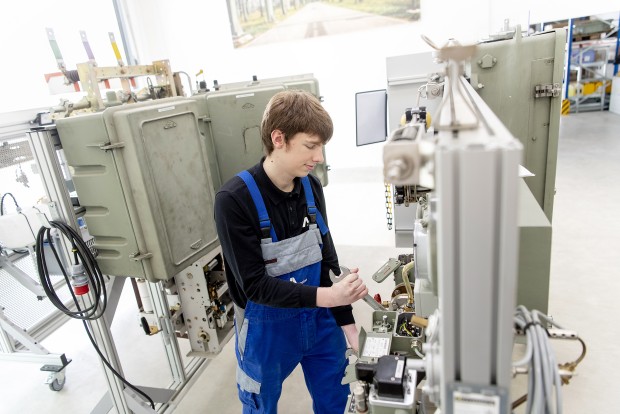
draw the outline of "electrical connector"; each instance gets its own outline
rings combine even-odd
[[[84,265],[80,263],[78,264],[72,265],[71,274],[71,283],[73,287],[74,293],[77,295],[83,295],[89,292],[88,278],[84,270]]]

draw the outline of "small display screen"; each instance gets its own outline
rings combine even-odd
[[[359,146],[386,141],[387,135],[387,97],[386,90],[376,90],[356,93],[356,145]]]

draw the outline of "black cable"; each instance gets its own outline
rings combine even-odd
[[[38,271],[42,287],[53,305],[67,315],[76,319],[95,320],[102,316],[107,305],[107,292],[105,288],[105,280],[94,257],[80,235],[71,227],[62,222],[48,221],[52,228],[43,227],[38,231],[35,247]],[[71,241],[74,253],[83,265],[95,298],[97,299],[91,306],[85,309],[80,309],[79,304],[71,286],[70,278],[62,263],[51,233],[53,228],[57,229]],[[74,301],[78,307],[78,311],[72,311],[66,307],[58,296],[48,273],[47,258],[44,252],[44,245],[46,240],[59,266]],[[103,296],[101,303],[98,299]]]
[[[95,349],[99,356],[103,362],[112,373],[122,382],[127,386],[145,398],[150,404],[152,409],[155,410],[154,401],[145,393],[130,383],[119,373],[115,370],[109,362],[104,356],[97,345],[95,339],[94,339],[87,323],[83,320],[83,324],[91,343]]]
[[[155,410],[155,403],[148,395],[127,381],[120,373],[115,370],[100,350],[86,321],[96,320],[104,314],[107,306],[107,293],[105,285],[105,279],[92,253],[78,232],[72,227],[62,222],[56,221],[49,221],[50,228],[42,227],[37,234],[35,246],[37,266],[41,284],[47,296],[54,306],[71,318],[82,320],[89,339],[101,359],[108,369],[122,382],[149,402],[153,410]],[[70,278],[61,261],[60,256],[53,240],[52,229],[56,229],[71,242],[74,259],[76,265],[81,263],[84,267],[84,272],[88,280],[88,285],[93,295],[93,304],[83,310],[72,287]],[[44,249],[46,240],[60,268],[77,310],[73,311],[67,308],[57,294],[48,272],[47,260]]]
[[[4,215],[4,200],[7,195],[11,196],[15,204],[17,211],[19,212],[21,209],[19,205],[16,200],[16,199],[12,193],[5,193],[0,200],[0,215]]]

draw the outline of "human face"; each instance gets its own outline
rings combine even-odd
[[[282,158],[285,163],[285,167],[290,174],[295,177],[302,177],[307,176],[315,168],[317,164],[324,162],[323,151],[323,143],[318,135],[310,135],[306,133],[297,133],[288,141]]]

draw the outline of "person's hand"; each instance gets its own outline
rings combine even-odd
[[[349,345],[353,350],[356,355],[359,353],[359,334],[357,328],[355,324],[351,324],[349,325],[345,325],[341,327],[345,335],[347,341]]]
[[[354,267],[349,275],[345,276],[340,282],[334,284],[330,287],[333,304],[332,306],[337,306],[348,305],[362,298],[368,293],[368,289],[358,274],[359,269]]]
[[[357,273],[360,269],[354,268],[350,270],[351,273],[338,282],[333,284],[331,287],[321,287],[317,289],[316,305],[319,307],[331,307],[349,305],[365,296],[369,291]]]

